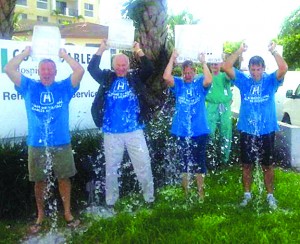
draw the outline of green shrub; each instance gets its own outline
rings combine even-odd
[[[0,146],[0,169],[1,167],[0,176],[0,218],[9,218],[24,217],[25,213],[31,212],[35,203],[33,197],[33,189],[32,184],[28,181],[27,156],[27,149],[26,142],[23,140],[19,141],[15,140],[5,140]]]

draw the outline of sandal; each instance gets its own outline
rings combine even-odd
[[[75,219],[75,218],[69,221],[65,221],[67,222],[67,227],[74,229],[78,227],[80,224],[81,223],[79,219]]]
[[[29,227],[29,230],[30,234],[36,234],[41,231],[42,227],[42,223],[36,223],[32,225]]]

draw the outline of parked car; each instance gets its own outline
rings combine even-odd
[[[300,106],[300,71],[288,71],[285,77],[285,80],[283,86],[279,87],[278,91],[276,95],[276,99],[277,115],[278,121],[297,126],[300,126],[300,114],[299,110]]]

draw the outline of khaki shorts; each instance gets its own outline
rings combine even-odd
[[[56,178],[61,179],[72,177],[76,174],[76,171],[73,154],[71,144],[64,145],[55,147],[36,147],[28,146],[28,160],[29,180],[35,182],[47,180],[47,176],[53,173]]]

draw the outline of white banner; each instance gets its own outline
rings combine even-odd
[[[0,138],[17,137],[27,135],[27,120],[24,101],[21,95],[17,93],[12,82],[4,72],[4,67],[9,60],[20,53],[28,45],[32,44],[28,42],[21,42],[4,40],[0,40],[1,63],[0,64],[0,134]],[[92,119],[90,108],[99,86],[97,82],[92,78],[87,70],[87,65],[98,48],[79,46],[68,46],[64,46],[71,57],[72,57],[82,65],[86,71],[80,84],[80,88],[76,93],[70,103],[70,130],[78,129],[81,130],[87,129],[96,128]],[[29,57],[28,59],[23,61],[20,66],[20,72],[26,76],[35,79],[39,79],[37,71],[38,71],[38,62],[34,61]],[[61,80],[66,78],[73,72],[67,63],[60,61],[56,63],[57,67],[57,73],[56,80]],[[103,52],[100,68],[111,69],[111,59],[110,50]]]

